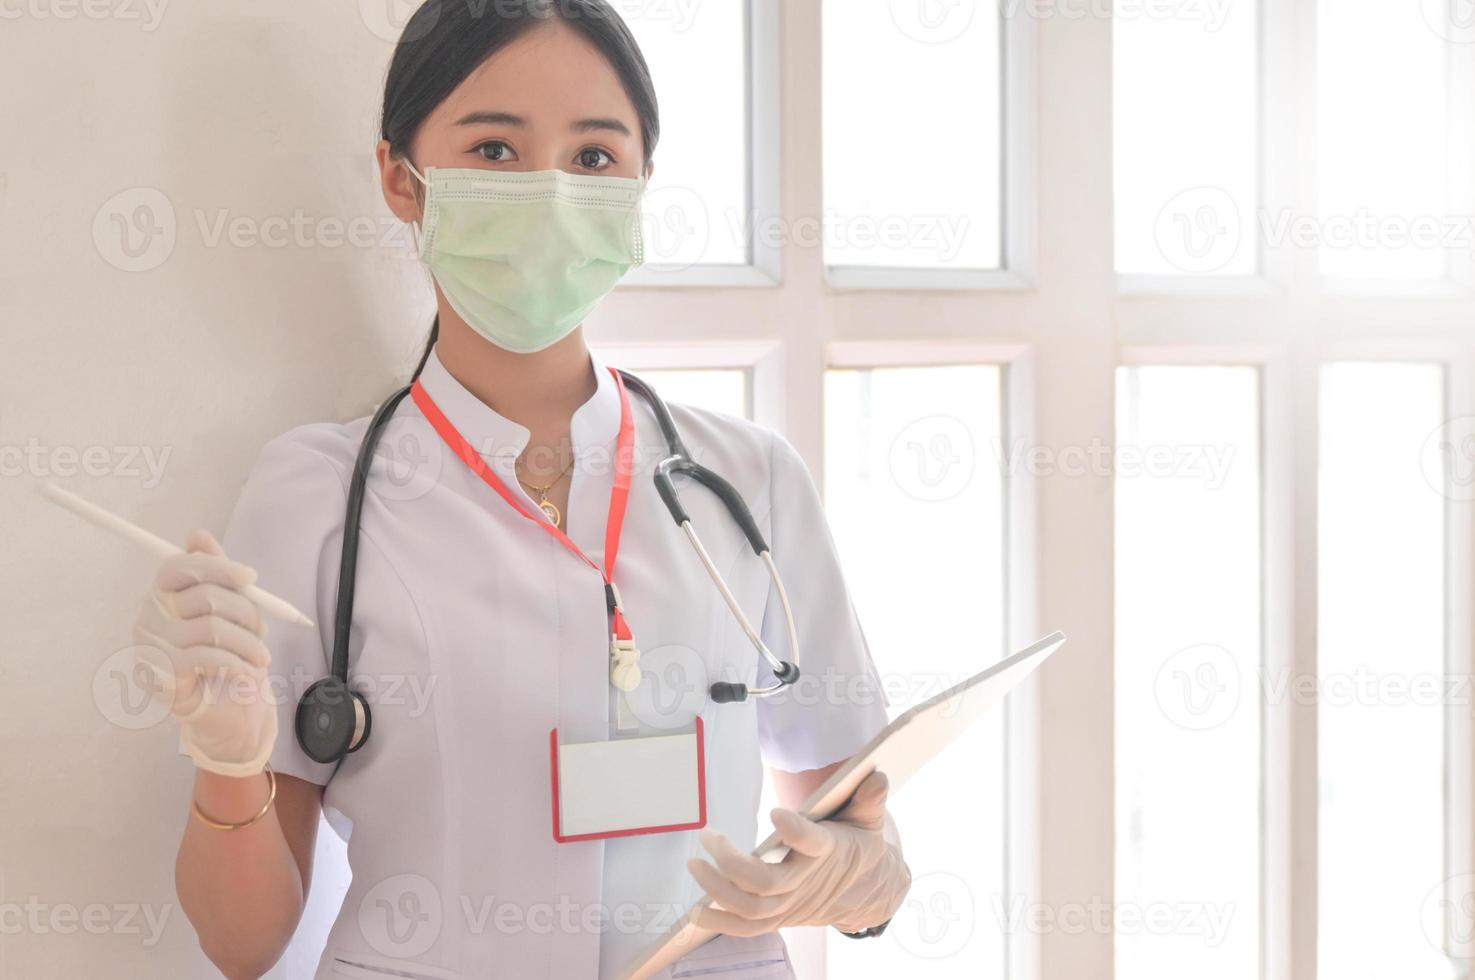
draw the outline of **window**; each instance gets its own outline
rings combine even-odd
[[[1002,70],[1000,19],[992,2],[867,2],[824,0],[823,80],[824,252],[827,266],[876,269],[995,270],[1003,265]]]
[[[1433,443],[1435,456],[1461,447],[1445,445],[1442,371],[1435,365],[1342,363],[1322,370],[1320,465],[1320,627],[1318,697],[1320,776],[1320,976],[1329,980],[1354,976],[1447,977],[1450,967],[1443,950],[1446,902],[1454,901],[1457,914],[1468,914],[1468,885],[1446,896],[1444,853],[1444,702],[1469,710],[1468,695],[1448,686],[1444,653],[1444,504],[1437,469],[1422,465],[1421,453]]]
[[[750,417],[748,372],[734,369],[657,369],[638,372],[642,378],[649,380],[667,403],[689,405],[743,418]]]
[[[1113,23],[1114,63],[1116,270],[1124,275],[1254,275],[1258,270],[1258,12],[1256,3],[1144,3],[1139,0],[1117,0]]]
[[[1318,18],[1320,205],[1321,209],[1320,268],[1325,275],[1339,278],[1440,279],[1449,267],[1444,246],[1446,231],[1457,230],[1468,240],[1468,224],[1456,226],[1450,212],[1449,44],[1441,30],[1461,5],[1454,2],[1390,3],[1320,0]]]
[[[617,3],[613,5],[621,12],[640,44],[650,66],[660,101],[662,133],[655,155],[655,168],[646,203],[645,240],[648,283],[672,282],[694,266],[747,265],[751,260],[752,199],[750,180],[749,118],[752,80],[748,49],[748,3],[742,0],[719,3]]]
[[[1138,366],[1118,370],[1116,500],[1117,661],[1116,676],[1117,980],[1238,980],[1259,975],[1259,936],[1261,752],[1260,673],[1260,494],[1258,374],[1248,367]]]
[[[856,606],[894,715],[999,660],[1005,635],[1001,369],[976,366],[830,370],[825,383],[826,448],[825,453],[826,506]],[[862,944],[836,936],[828,944],[829,977],[894,978],[925,968],[927,977],[1001,976],[1005,961],[1003,928],[1011,896],[1004,863],[1006,826],[1005,725],[999,711],[921,773],[892,804],[914,878],[914,888],[882,940]]]

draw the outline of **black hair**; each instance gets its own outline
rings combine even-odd
[[[652,158],[660,133],[658,102],[649,67],[631,31],[607,0],[427,0],[408,21],[394,53],[387,77],[382,118],[382,139],[389,143],[391,157],[408,159],[416,136],[428,116],[485,61],[529,31],[556,18],[576,31],[611,62],[639,116],[647,166]],[[414,377],[422,371],[438,337],[439,319],[437,314]]]

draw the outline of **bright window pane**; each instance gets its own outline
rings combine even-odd
[[[1257,270],[1258,16],[1256,3],[1144,3],[1139,0],[1117,0],[1114,20],[1116,263],[1119,273],[1137,275],[1253,275]]]
[[[826,381],[826,505],[853,596],[894,715],[999,660],[1004,634],[1004,523],[1002,481],[993,450],[1001,444],[1000,369],[991,366],[831,371]],[[1004,947],[996,901],[1007,900],[1003,713],[981,722],[889,804],[903,832],[915,884],[884,937],[862,943],[835,936],[828,943],[830,977],[891,979],[923,974],[930,978],[1000,977],[1004,971]]]
[[[738,417],[749,417],[748,371],[738,369],[694,369],[690,370],[659,369],[634,372],[642,378],[650,381],[664,400],[671,403],[685,404]]]
[[[1258,376],[1253,368],[1151,366],[1123,368],[1118,373],[1116,734],[1117,976],[1121,980],[1243,980],[1259,976],[1260,758],[1261,571]]]
[[[1459,0],[1320,0],[1318,18],[1320,207],[1322,222],[1320,268],[1328,276],[1427,279],[1442,278],[1447,267],[1439,233],[1448,213],[1450,187],[1446,80],[1448,44],[1441,35],[1442,18],[1466,4]],[[1410,237],[1420,225],[1433,240]]]
[[[646,203],[646,262],[657,271],[663,266],[681,269],[697,264],[746,264],[749,260],[749,212],[748,69],[746,46],[746,1],[730,0],[718,3],[656,3],[615,0],[614,7],[625,16],[649,63],[660,101],[662,134],[655,153],[655,169]]]
[[[1397,977],[1412,980],[1449,977],[1452,964],[1440,955],[1438,922],[1443,878],[1444,505],[1437,463],[1430,469],[1429,451],[1437,461],[1442,415],[1442,370],[1433,365],[1339,364],[1323,370],[1321,400],[1319,559],[1319,677],[1320,853],[1319,966],[1325,980]],[[1468,910],[1468,895],[1456,895],[1462,909]]]
[[[892,2],[888,0],[824,0],[823,84],[824,108],[825,257],[829,266],[953,269],[995,269],[1001,265],[1001,59],[999,19],[991,2]]]

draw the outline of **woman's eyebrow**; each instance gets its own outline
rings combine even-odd
[[[574,132],[611,131],[627,136],[631,135],[630,129],[620,120],[613,118],[591,118],[576,122],[572,128]]]
[[[524,118],[511,113],[482,111],[469,114],[457,121],[456,125],[460,126],[483,125],[503,125],[517,127],[526,127],[527,123]]]

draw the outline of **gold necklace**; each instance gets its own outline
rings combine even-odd
[[[552,482],[545,486],[538,486],[525,481],[519,476],[518,480],[525,488],[538,495],[537,504],[555,527],[562,527],[562,514],[557,505],[547,499],[549,492],[570,472],[575,460],[571,458],[570,462],[558,476]]]

